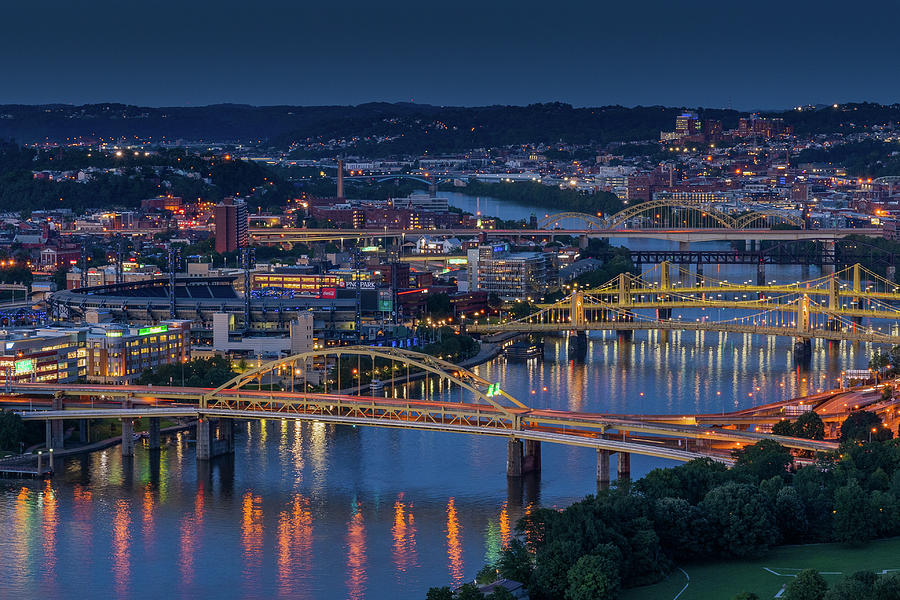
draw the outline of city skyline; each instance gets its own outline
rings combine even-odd
[[[886,78],[894,54],[890,29],[900,8],[888,2],[868,3],[868,11],[848,14],[842,2],[780,4],[768,1],[747,8],[704,1],[674,7],[662,2],[630,6],[615,4],[575,6],[553,12],[537,2],[486,4],[455,3],[452,10],[400,1],[389,9],[360,2],[310,7],[281,2],[248,8],[230,0],[181,6],[166,0],[150,11],[99,2],[80,7],[59,2],[10,6],[0,46],[6,82],[0,102],[25,104],[119,102],[151,106],[190,106],[226,103],[261,105],[344,105],[378,101],[470,106],[560,101],[579,106],[627,105],[710,106],[748,110],[781,109],[803,104],[867,101],[889,103],[896,99],[900,84]],[[41,35],[21,23],[39,23]]]

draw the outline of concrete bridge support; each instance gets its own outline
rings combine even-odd
[[[89,424],[89,419],[81,419],[78,421],[79,425],[79,438],[82,443],[89,443],[90,441],[89,437],[90,433]]]
[[[570,335],[568,342],[568,349],[575,357],[582,358],[586,356],[587,348],[587,333],[584,331],[579,331],[574,335]]]
[[[59,450],[64,448],[64,422],[61,420],[48,420],[46,423],[46,439],[45,443],[47,448],[51,449]],[[64,410],[62,394],[57,393],[53,396],[51,406],[52,410]]]
[[[757,286],[766,286],[766,278],[765,263],[760,261],[757,265]]]
[[[196,450],[196,459],[202,461],[209,460],[217,456],[234,451],[234,434],[233,421],[229,419],[220,419],[217,424],[207,417],[202,416],[197,421]]]
[[[597,451],[597,483],[598,489],[608,489],[610,482],[610,456],[611,452],[609,450],[599,449]]]
[[[630,473],[630,453],[624,452],[618,452],[617,467],[617,480],[628,480],[631,478]]]
[[[892,282],[896,282],[896,267],[892,265],[886,267],[886,279]]]
[[[507,457],[507,477],[521,477],[523,473],[523,444],[521,440],[512,438],[508,440]]]
[[[810,339],[803,339],[799,338],[795,340],[794,347],[794,359],[797,364],[807,365],[811,362],[812,348],[812,343]]]
[[[539,441],[528,440],[524,440],[523,447],[523,462],[522,469],[523,473],[535,472],[538,473],[541,471],[541,445]]]
[[[703,264],[698,262],[696,266],[696,275],[695,279],[696,283],[696,287],[703,287]]]
[[[154,450],[160,449],[160,417],[150,417],[148,430],[149,436],[149,449]]]
[[[122,418],[121,421],[122,427],[121,450],[123,457],[130,457],[134,455],[135,442],[134,441],[134,434],[133,419],[129,418]]]
[[[202,416],[197,420],[196,433],[196,460],[209,460],[211,457],[211,424],[208,418]]]

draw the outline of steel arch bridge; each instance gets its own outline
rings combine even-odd
[[[500,437],[508,440],[507,475],[522,475],[524,459],[540,462],[539,441],[591,448],[598,451],[598,480],[602,479],[601,468],[608,465],[609,453],[639,454],[684,461],[704,457],[730,464],[730,448],[772,438],[790,448],[818,451],[834,451],[837,443],[783,437],[772,434],[724,429],[687,417],[666,417],[651,419],[530,408],[489,381],[467,369],[435,357],[407,350],[361,346],[348,346],[316,350],[273,360],[241,373],[217,388],[86,384],[59,385],[37,383],[13,384],[8,392],[17,395],[25,408],[36,397],[52,400],[49,410],[24,409],[19,412],[26,420],[43,420],[57,424],[50,429],[60,429],[59,421],[77,419],[122,418],[124,438],[132,444],[132,421],[137,418],[155,419],[157,431],[160,417],[186,417],[198,419],[198,460],[202,436],[204,446],[221,445],[211,430],[210,420],[225,420],[233,437],[232,419],[277,419],[349,425],[397,428]],[[456,401],[449,392],[440,399],[411,399],[393,394],[383,397],[362,394],[362,386],[326,391],[296,391],[297,371],[309,368],[309,361],[334,359],[340,372],[342,358],[370,359],[370,365],[378,370],[377,360],[388,361],[419,369],[418,375],[434,376],[471,394]],[[263,388],[266,376],[279,378],[279,383]]]
[[[691,211],[691,217],[680,222],[661,224],[664,228],[684,226],[710,226],[731,229],[745,229],[760,225],[761,220],[766,226],[772,218],[804,229],[805,223],[802,218],[783,211],[763,209],[733,216],[704,204],[665,199],[658,199],[630,206],[604,218],[586,213],[576,212],[564,212],[548,215],[538,222],[538,228],[547,229],[561,225],[562,221],[573,219],[583,222],[588,229],[612,230],[624,225],[631,219],[648,215],[655,218],[657,222],[670,220],[670,216],[656,211]]]
[[[467,391],[477,400],[491,406],[509,416],[511,408],[528,409],[523,404],[494,384],[473,372],[440,358],[410,350],[369,346],[338,346],[301,353],[267,362],[234,377],[200,398],[200,408],[231,408],[237,392],[255,380],[257,389],[262,389],[263,379],[267,374],[282,376],[288,372],[291,392],[302,382],[304,394],[308,388],[308,380],[305,375],[310,363],[324,359],[327,371],[327,358],[333,358],[338,364],[338,377],[340,377],[340,360],[345,357],[359,357],[356,386],[350,381],[352,391],[359,391],[365,385],[361,378],[363,371],[371,367],[370,375],[388,367],[377,367],[378,359],[391,362],[389,374],[392,381],[400,376],[395,376],[397,363],[406,368],[408,382],[410,366],[427,376],[432,375],[451,385]],[[332,393],[343,393],[346,389],[337,378]],[[325,376],[325,395],[327,395],[329,379]],[[362,356],[369,360],[369,364],[362,365]],[[304,376],[300,383],[296,380],[298,373]],[[507,405],[501,404],[497,399],[506,399]]]

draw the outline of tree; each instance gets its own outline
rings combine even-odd
[[[847,577],[840,579],[824,596],[824,600],[873,600],[874,588],[876,580],[876,575],[870,571],[866,572],[864,571],[855,573]]]
[[[777,493],[775,501],[775,519],[779,530],[784,540],[789,543],[799,543],[807,533],[808,526],[805,507],[799,494],[793,486],[784,487]]]
[[[691,560],[701,558],[709,555],[713,534],[710,530],[709,523],[701,509],[680,498],[661,498],[655,502],[652,515],[655,530],[660,539],[661,547],[671,556],[676,556],[681,560]]]
[[[885,428],[881,420],[876,413],[863,410],[858,410],[851,413],[841,425],[841,431],[840,442],[847,442],[853,441],[858,442],[863,442],[871,440],[883,441],[892,437],[892,433],[889,429]]]
[[[900,600],[900,574],[894,573],[881,576],[877,579],[874,586],[873,595],[875,600]]]
[[[469,582],[457,589],[455,596],[456,600],[483,600],[484,595],[474,583]]]
[[[491,583],[497,580],[497,569],[492,565],[486,565],[479,570],[475,577],[475,581],[480,585]]]
[[[441,587],[433,587],[428,590],[426,594],[426,600],[454,600],[454,594],[450,587],[445,586]]]
[[[891,365],[890,355],[879,351],[873,355],[869,362],[869,369],[876,372],[883,377],[885,370]]]
[[[785,600],[822,600],[828,588],[827,582],[817,570],[811,569],[800,571],[792,581],[788,583],[784,597]]]
[[[531,577],[533,566],[533,561],[532,556],[523,542],[517,538],[513,538],[506,549],[502,552],[497,567],[500,574],[503,578],[523,583],[527,585]]]
[[[717,532],[718,550],[723,554],[738,557],[748,557],[757,556],[764,552],[776,541],[778,533],[771,508],[765,497],[755,485],[731,483],[710,490],[699,506],[707,517],[713,530]]]
[[[618,597],[621,581],[619,571],[619,564],[621,557],[617,548],[611,544],[605,544],[599,548],[597,553],[581,557],[567,573],[568,586],[565,595],[566,600],[612,600]]]
[[[858,483],[855,479],[851,479],[847,484],[837,489],[834,496],[834,536],[837,541],[852,545],[862,545],[874,537],[877,517],[874,513],[867,492]]]
[[[786,419],[784,419],[774,424],[772,428],[772,433],[776,435],[787,436],[794,436],[794,426],[792,422]]]
[[[0,412],[0,449],[13,450],[18,450],[25,434],[25,425],[20,415],[6,410]]]
[[[516,600],[515,596],[511,592],[505,588],[500,586],[496,586],[491,593],[485,596],[486,600]]]
[[[818,440],[824,439],[825,429],[823,421],[815,411],[809,410],[798,418],[793,426],[794,436],[807,439]]]
[[[789,450],[773,440],[765,439],[741,450],[735,450],[732,454],[736,460],[735,471],[748,476],[752,481],[757,482],[776,476],[785,477],[787,473],[787,467],[792,464],[793,459]]]

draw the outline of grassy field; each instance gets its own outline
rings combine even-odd
[[[684,567],[690,578],[689,584],[677,600],[729,600],[735,595],[743,591],[754,592],[763,600],[773,598],[797,571],[809,568],[818,569],[831,584],[843,575],[862,570],[872,570],[878,572],[885,570],[900,570],[900,537],[873,542],[861,548],[850,548],[835,544],[824,544],[780,547],[763,559],[756,560],[724,562]],[[683,573],[676,569],[667,580],[654,585],[626,590],[621,594],[621,600],[673,600],[688,582]]]

